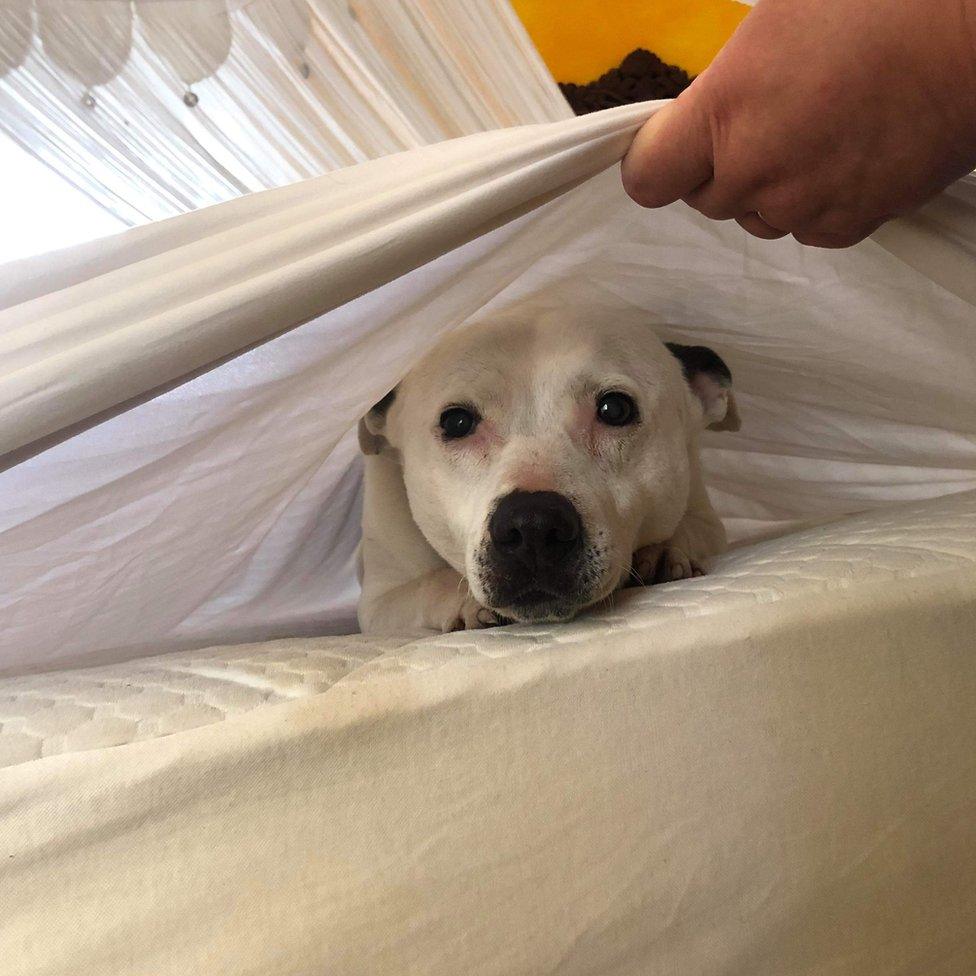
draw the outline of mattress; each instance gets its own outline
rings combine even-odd
[[[30,974],[518,974],[971,975],[976,969],[976,491],[868,513],[740,548],[722,557],[708,577],[621,593],[612,605],[552,628],[519,626],[417,639],[317,638],[179,652],[101,667],[9,677],[0,682],[0,951],[5,975]]]

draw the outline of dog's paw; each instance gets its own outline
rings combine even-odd
[[[425,577],[413,592],[411,603],[422,613],[422,626],[427,630],[442,633],[496,626],[505,622],[475,599],[468,588],[467,581],[452,569],[444,568]]]
[[[663,558],[659,564],[658,571],[659,577],[657,582],[667,582],[703,576],[708,572],[704,563],[697,561],[680,548],[672,546],[665,546]]]
[[[445,629],[450,632],[465,630],[480,629],[501,625],[504,621],[497,614],[482,605],[469,594]]]
[[[692,558],[682,549],[669,543],[655,543],[635,551],[632,562],[632,585],[650,585],[707,575],[707,566],[704,562]]]
[[[649,586],[656,582],[656,575],[658,567],[664,555],[665,547],[663,543],[656,543],[638,549],[632,556],[631,568],[627,586]]]

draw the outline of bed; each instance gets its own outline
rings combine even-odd
[[[970,976],[976,969],[976,391],[976,179],[961,181],[923,210],[842,255],[752,239],[676,206],[648,215],[627,201],[614,166],[655,102],[443,142],[201,210],[4,269],[0,284],[0,966],[3,976],[165,974],[621,974],[699,976]],[[707,578],[630,591],[570,624],[373,641],[354,632],[360,480],[354,425],[441,334],[502,307],[548,308],[587,302],[594,315],[632,315],[667,339],[713,346],[732,367],[742,432],[705,434],[702,455],[709,491],[735,545]]]
[[[830,522],[732,550],[708,577],[624,592],[612,605],[560,627],[517,626],[414,640],[331,636],[181,651],[104,666],[7,677],[0,686],[1,955],[5,974],[211,973],[622,974],[971,974],[976,957],[976,492],[967,492]]]

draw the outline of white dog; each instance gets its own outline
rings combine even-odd
[[[650,583],[704,574],[710,557],[725,549],[725,532],[706,495],[697,452],[701,429],[739,429],[729,371],[718,355],[703,347],[664,345],[646,325],[595,321],[582,315],[551,311],[527,321],[516,313],[457,331],[439,343],[360,423],[360,445],[366,457],[360,622],[363,632],[381,634],[440,632],[500,624],[564,621],[631,581]]]

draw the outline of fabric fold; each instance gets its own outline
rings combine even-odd
[[[593,117],[477,135],[376,161],[309,181],[298,190],[271,191],[132,232],[132,253],[148,256],[132,261],[125,234],[96,259],[90,248],[45,261],[41,288],[24,289],[22,281],[33,282],[43,262],[37,259],[6,266],[2,275],[9,283],[0,296],[0,457],[205,367],[340,306],[464,244],[605,169],[621,157],[638,126],[654,111],[654,104],[625,107]],[[78,260],[84,264],[85,277],[79,281]],[[226,225],[222,207],[232,207]]]

